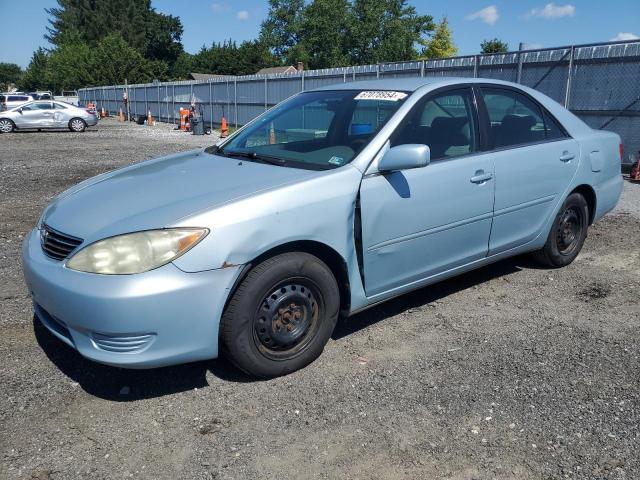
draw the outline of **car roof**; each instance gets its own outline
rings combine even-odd
[[[408,91],[413,92],[424,86],[444,86],[468,83],[483,83],[513,86],[522,89],[522,85],[504,81],[485,78],[461,77],[425,76],[427,77],[393,78],[385,78],[381,79],[357,81],[328,85],[316,89],[313,91],[330,90],[385,90]]]

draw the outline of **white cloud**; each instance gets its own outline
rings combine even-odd
[[[248,20],[249,18],[249,12],[245,10],[242,10],[237,13],[237,19],[244,21]]]
[[[231,8],[229,4],[225,2],[216,2],[212,3],[211,8],[215,13],[221,13],[228,12]]]
[[[480,10],[470,14],[465,17],[466,20],[474,20],[479,19],[484,22],[490,25],[494,25],[497,21],[499,17],[498,11],[496,5],[490,5]]]
[[[549,3],[542,8],[535,8],[529,11],[525,16],[525,18],[532,18],[536,17],[548,19],[555,19],[569,16],[570,18],[574,15],[576,10],[575,6],[570,4],[564,5],[557,5],[553,3]]]
[[[618,41],[633,40],[640,39],[640,36],[634,34],[630,32],[619,32],[616,36],[610,39],[610,41]]]

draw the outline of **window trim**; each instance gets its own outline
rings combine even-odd
[[[508,85],[485,83],[474,83],[473,87],[478,104],[478,112],[481,118],[481,122],[484,126],[485,136],[486,136],[483,153],[497,152],[529,146],[544,144],[568,140],[573,138],[566,130],[560,121],[538,101],[526,92],[516,87]],[[483,88],[487,89],[504,90],[516,93],[522,95],[539,108],[541,116],[545,129],[545,139],[536,141],[517,144],[500,147],[493,147],[492,142],[490,117],[487,108],[482,91]],[[565,135],[561,138],[549,139],[546,138],[547,131],[546,126],[545,115],[549,117],[557,126],[560,131]]]
[[[472,88],[473,84],[469,83],[461,83],[454,85],[448,85],[430,91],[421,97],[411,108],[391,134],[388,137],[387,141],[391,143],[393,138],[400,129],[404,128],[410,117],[419,109],[423,108],[426,103],[435,97],[445,93],[463,90],[469,95],[471,102],[472,116],[475,123],[475,143],[476,149],[467,153],[462,154],[449,157],[443,157],[435,159],[431,158],[431,163],[435,162],[452,161],[457,159],[479,154],[484,153],[482,149],[483,141],[482,122],[478,110],[478,103],[475,90]]]

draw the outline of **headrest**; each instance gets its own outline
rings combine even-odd
[[[470,141],[470,133],[468,117],[438,117],[433,120],[431,127],[431,136],[434,140],[434,143],[455,146],[460,146],[469,145]]]

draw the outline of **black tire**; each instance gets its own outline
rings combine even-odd
[[[68,126],[71,131],[79,133],[84,132],[87,127],[86,123],[83,119],[79,118],[72,118],[69,122]]]
[[[253,377],[268,378],[289,374],[309,364],[321,354],[333,331],[339,314],[340,300],[338,285],[330,269],[315,256],[300,252],[281,254],[263,261],[251,270],[235,291],[222,317],[220,329],[220,342],[222,353],[237,367]]]
[[[589,220],[589,207],[584,197],[578,193],[573,193],[567,197],[553,223],[544,247],[533,254],[535,259],[544,266],[558,268],[568,265],[575,259],[580,252],[586,238]]]
[[[14,131],[15,131],[15,125],[12,120],[4,118],[3,118],[1,119],[0,120],[0,133],[10,133]]]

